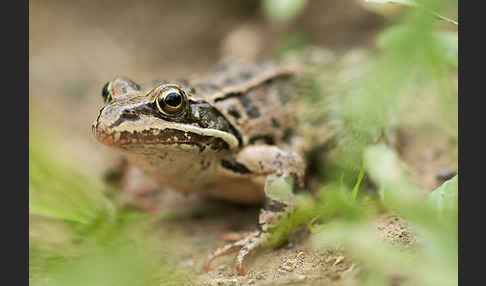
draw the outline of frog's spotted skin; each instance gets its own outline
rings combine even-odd
[[[237,268],[239,273],[244,274],[243,261],[247,254],[267,239],[269,226],[292,209],[292,200],[280,201],[265,194],[271,187],[273,181],[289,176],[297,179],[298,185],[302,182],[305,166],[301,158],[302,152],[293,141],[295,118],[294,105],[297,93],[293,83],[296,70],[269,62],[255,64],[240,62],[227,62],[219,65],[208,75],[194,79],[174,81],[157,81],[144,85],[139,85],[128,79],[118,78],[108,83],[102,90],[105,103],[92,127],[96,137],[101,143],[120,150],[128,160],[154,179],[163,187],[186,193],[196,193],[243,203],[261,203],[266,199],[266,206],[261,212],[258,230],[242,240],[220,249],[210,256],[205,269],[209,270],[209,263],[216,257],[239,249]]]

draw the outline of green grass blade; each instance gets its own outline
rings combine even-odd
[[[359,187],[364,176],[364,168],[362,167],[358,176],[358,179],[356,183],[353,188],[352,193],[352,200],[354,201],[356,200],[359,188]]]

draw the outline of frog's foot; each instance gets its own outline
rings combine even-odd
[[[238,274],[242,275],[245,273],[243,265],[245,258],[254,250],[258,247],[269,242],[270,234],[270,230],[277,226],[279,221],[283,218],[288,216],[293,210],[296,202],[293,191],[296,186],[301,184],[305,165],[299,156],[291,152],[285,151],[273,146],[258,146],[247,147],[239,153],[236,161],[245,166],[254,174],[267,174],[264,190],[265,198],[264,206],[260,213],[258,223],[259,230],[251,233],[239,240],[216,250],[209,258],[205,266],[205,270],[209,271],[211,262],[217,257],[237,251],[239,251],[236,260],[236,267]],[[282,239],[271,244],[279,243]]]
[[[259,231],[255,231],[250,233],[242,239],[232,243],[226,245],[218,249],[212,254],[209,256],[204,268],[206,272],[210,272],[210,265],[213,260],[217,257],[233,253],[234,252],[239,251],[236,260],[236,269],[239,275],[244,275],[245,273],[244,266],[243,266],[245,258],[251,253],[267,239],[267,233]]]

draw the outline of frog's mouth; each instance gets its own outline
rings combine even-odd
[[[238,140],[233,134],[214,129],[207,128],[203,128],[194,125],[172,122],[168,123],[160,120],[144,120],[128,121],[116,126],[110,126],[100,123],[100,118],[93,124],[92,129],[93,133],[99,142],[110,147],[126,147],[129,145],[135,146],[146,145],[162,145],[181,146],[193,145],[203,149],[207,146],[214,150],[232,149],[238,147]]]

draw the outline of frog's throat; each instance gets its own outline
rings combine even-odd
[[[153,123],[148,127],[143,128],[135,122],[126,121],[117,128],[109,128],[105,129],[98,125],[94,126],[94,135],[100,142],[108,146],[118,146],[132,144],[165,144],[169,145],[185,143],[190,143],[192,135],[201,138],[215,138],[220,139],[228,144],[229,149],[233,149],[237,148],[239,143],[237,139],[233,134],[215,129],[203,128],[197,126],[172,122],[169,126],[165,123],[158,124]],[[182,138],[171,140],[166,137],[167,133],[171,133],[171,131],[178,131],[184,135],[184,138]]]

